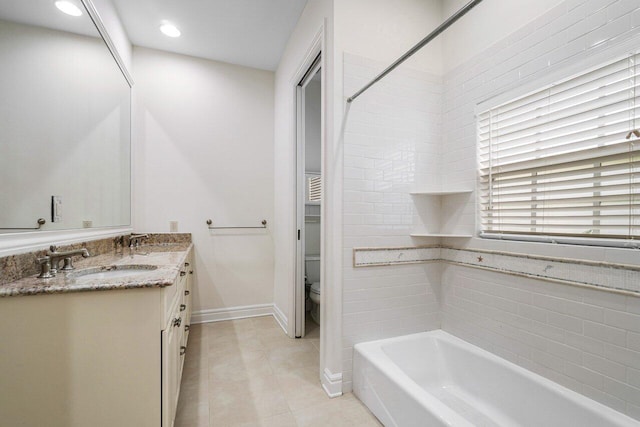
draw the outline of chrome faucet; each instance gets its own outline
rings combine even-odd
[[[135,247],[135,248],[139,247],[140,243],[140,240],[148,238],[150,236],[147,234],[136,234],[132,233],[129,238],[129,247],[130,249]]]
[[[41,272],[38,278],[47,278],[54,277],[58,271],[69,271],[74,270],[72,261],[72,257],[76,255],[80,255],[84,258],[91,256],[86,248],[82,248],[74,250],[59,252],[57,250],[57,246],[51,245],[49,251],[45,257],[39,258],[38,257],[37,262],[41,267]],[[60,261],[63,261],[63,267],[60,269]]]

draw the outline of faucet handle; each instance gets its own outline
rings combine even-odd
[[[71,271],[75,269],[73,266],[71,257],[65,257],[63,260],[63,266],[61,269],[61,271]]]
[[[51,245],[49,249],[50,249],[50,252],[55,253],[57,250],[57,246],[55,245]]]
[[[45,256],[41,258],[37,258],[37,264],[41,266],[41,271],[39,275],[38,274],[38,278],[51,278],[55,276],[56,275],[52,273],[51,268],[51,260],[49,256]]]

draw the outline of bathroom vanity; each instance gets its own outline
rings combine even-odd
[[[10,426],[45,426],[55,427],[172,426],[178,399],[182,369],[188,342],[193,274],[192,245],[190,241],[143,245],[135,250],[126,247],[77,261],[75,271],[67,273],[58,272],[55,278],[43,279],[31,275],[0,286],[0,311],[2,318],[0,329],[0,424]]]

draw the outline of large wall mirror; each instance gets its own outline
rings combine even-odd
[[[62,230],[127,226],[131,223],[130,192],[131,87],[81,1],[64,2],[69,9],[65,13],[54,0],[0,0],[0,213],[0,234],[33,231]]]

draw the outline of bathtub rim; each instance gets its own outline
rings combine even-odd
[[[394,362],[390,356],[385,353],[383,346],[399,342],[411,341],[426,337],[445,341],[465,351],[469,351],[476,356],[504,365],[506,369],[517,374],[521,374],[528,380],[537,382],[544,388],[557,395],[569,400],[578,405],[599,413],[606,419],[623,426],[636,427],[640,425],[640,421],[551,380],[447,332],[441,329],[428,331],[354,344],[354,354],[357,353],[366,360],[373,365],[391,381],[412,397],[425,406],[436,410],[444,416],[435,415],[444,423],[465,426],[472,426],[471,423],[432,395],[418,384]],[[354,384],[356,370],[354,365]]]

